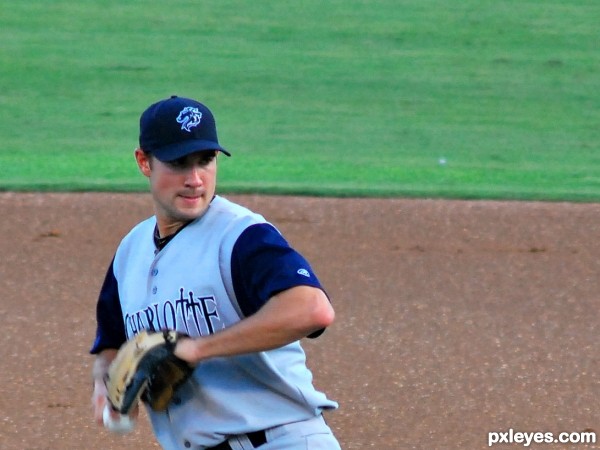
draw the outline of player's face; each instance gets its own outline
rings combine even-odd
[[[214,195],[216,187],[217,163],[216,151],[205,151],[194,153],[170,162],[163,162],[149,156],[140,151],[136,151],[136,158],[141,171],[149,178],[159,229],[162,236],[168,235],[175,231],[185,223],[201,216],[207,209]]]

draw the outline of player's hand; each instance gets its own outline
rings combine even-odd
[[[174,351],[175,356],[176,356],[189,364],[193,366],[198,364],[200,359],[199,350],[199,344],[198,340],[203,338],[199,338],[181,337],[178,341]]]
[[[92,396],[92,406],[94,413],[94,420],[98,425],[103,426],[103,413],[105,406],[107,403],[107,391],[103,381],[95,380],[94,383],[94,390]]]
[[[107,397],[107,390],[103,381],[94,381],[94,391],[92,395],[92,407],[94,411],[94,420],[99,426],[104,426],[103,413],[108,402]],[[129,414],[131,419],[137,419],[139,415],[139,405],[136,405]],[[120,414],[116,411],[110,408],[111,416],[114,420],[118,420]]]

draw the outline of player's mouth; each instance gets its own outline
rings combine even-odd
[[[178,196],[184,204],[185,205],[193,207],[196,206],[203,201],[204,195],[202,192],[195,192],[193,193],[182,193],[178,194]]]

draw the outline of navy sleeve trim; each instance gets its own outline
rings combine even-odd
[[[122,312],[118,289],[118,283],[114,275],[113,267],[114,258],[107,271],[98,299],[96,310],[97,327],[96,336],[90,352],[92,354],[97,354],[106,349],[118,349],[126,340],[125,328],[122,317]]]
[[[319,281],[306,259],[290,246],[280,233],[270,224],[263,223],[249,226],[240,236],[233,247],[231,264],[233,287],[242,313],[247,317],[259,310],[272,296],[284,290],[297,286],[305,285],[322,289]]]

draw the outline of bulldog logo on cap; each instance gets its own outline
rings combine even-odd
[[[179,114],[176,120],[178,123],[182,124],[181,129],[191,133],[191,128],[195,127],[199,125],[202,117],[202,113],[195,107],[188,106],[183,109]]]

